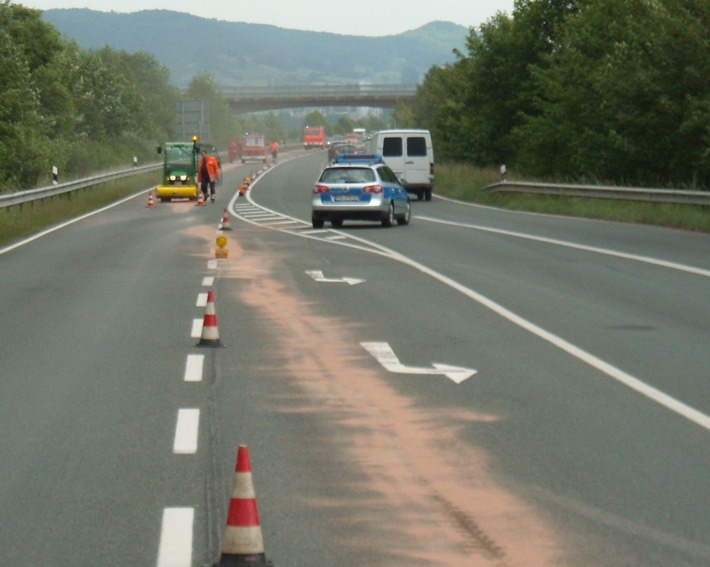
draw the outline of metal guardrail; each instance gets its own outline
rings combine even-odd
[[[26,190],[9,194],[0,194],[0,208],[5,208],[14,206],[18,206],[40,200],[64,195],[71,192],[103,183],[146,172],[156,170],[162,167],[162,162],[158,163],[135,167],[128,169],[106,173],[99,174],[89,177],[81,179],[49,186]]]
[[[602,198],[609,199],[660,202],[682,204],[710,205],[710,191],[697,191],[674,189],[659,189],[594,185],[548,183],[516,181],[503,181],[489,186],[484,189],[490,192],[511,192],[565,196]]]
[[[6,194],[0,194],[0,209],[23,205],[44,199],[65,195],[77,190],[142,173],[158,170],[163,167],[163,161],[151,164],[110,172],[102,173],[78,180]],[[283,151],[302,146],[299,144],[282,144]]]
[[[675,189],[630,188],[611,186],[512,181],[504,181],[487,186],[485,190],[491,192],[510,192],[585,197],[672,203],[683,204],[710,205],[710,191],[695,191]],[[0,209],[24,204],[61,195],[102,183],[162,168],[162,162],[118,171],[100,174],[74,181],[7,194],[0,194]]]

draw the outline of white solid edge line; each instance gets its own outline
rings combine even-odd
[[[357,249],[391,258],[414,268],[436,279],[486,307],[504,318],[542,339],[556,346],[571,355],[659,404],[710,431],[710,417],[608,363],[521,317],[497,303],[445,276],[391,249],[356,236],[348,235],[348,239],[365,244],[368,248],[344,242],[327,241],[332,244]],[[255,206],[260,207],[253,199],[249,191],[246,199]],[[688,271],[702,275],[705,270],[692,268]],[[659,265],[680,269],[678,265],[671,265],[659,262]],[[308,238],[309,236],[290,231],[289,234]],[[421,217],[423,221],[429,217]]]
[[[492,300],[425,266],[395,251],[388,248],[351,235],[351,238],[375,247],[392,258],[410,266],[434,278],[477,302],[502,317],[531,333],[548,342],[603,373],[666,408],[710,431],[710,417],[696,409],[670,396],[612,365],[525,319]]]
[[[663,260],[656,258],[617,251],[599,247],[591,246],[528,234],[482,226],[473,224],[442,220],[419,215],[416,219],[425,221],[470,229],[540,242],[614,257],[646,263],[657,266],[672,269],[706,277],[710,277],[710,270]]]
[[[96,210],[82,215],[40,232],[30,237],[8,246],[4,248],[0,248],[0,255],[15,249],[70,225],[110,209],[143,194],[152,189],[152,187],[147,189],[142,190],[137,193]]]
[[[191,567],[192,563],[194,508],[188,507],[164,508],[163,515],[158,556],[157,567]]]

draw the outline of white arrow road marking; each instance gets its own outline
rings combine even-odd
[[[321,270],[311,270],[306,272],[306,274],[313,278],[316,282],[325,283],[347,283],[350,285],[355,285],[367,281],[362,279],[344,277],[342,278],[326,278]]]
[[[459,384],[468,378],[477,373],[477,370],[445,364],[433,363],[433,368],[417,367],[406,366],[401,363],[388,343],[384,342],[361,342],[360,344],[388,370],[397,373],[415,374],[444,375],[456,383]]]

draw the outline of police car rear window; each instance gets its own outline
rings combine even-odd
[[[331,168],[324,170],[320,180],[321,182],[332,183],[365,183],[375,181],[375,174],[371,168],[361,168],[345,167],[343,168]]]

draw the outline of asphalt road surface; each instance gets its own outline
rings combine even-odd
[[[0,565],[87,566],[205,566],[219,561],[238,445],[249,449],[266,555],[276,567],[445,566],[699,567],[710,565],[710,236],[685,231],[501,211],[444,200],[413,202],[412,224],[385,229],[374,223],[347,221],[342,229],[311,229],[310,191],[326,156],[320,152],[281,161],[256,179],[245,198],[234,192],[253,165],[229,167],[216,204],[160,203],[148,209],[146,192],[0,252]],[[199,347],[208,291],[213,293],[221,347]],[[227,237],[228,259],[215,259],[216,237]],[[226,208],[231,231],[219,230]]]

